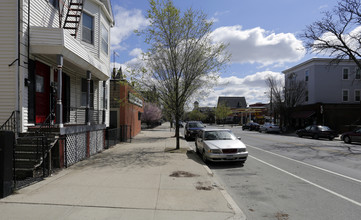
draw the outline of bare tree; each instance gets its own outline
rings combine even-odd
[[[148,28],[141,32],[146,37],[146,41],[150,46],[149,50],[145,57],[149,76],[143,82],[144,86],[152,87],[156,87],[162,106],[174,116],[176,127],[176,148],[179,149],[179,121],[184,112],[184,107],[189,98],[206,84],[215,80],[211,72],[219,71],[230,58],[225,52],[226,45],[222,44],[213,44],[211,38],[211,31],[212,23],[208,20],[206,15],[201,11],[196,11],[192,9],[188,9],[182,14],[179,9],[174,6],[172,0],[150,0],[150,7],[147,18],[150,22]]]
[[[353,60],[360,70],[361,68],[361,64],[360,60],[361,55],[360,51],[361,47],[361,33],[360,29],[361,19],[361,0],[340,0],[333,10],[324,12],[324,17],[320,20],[313,23],[307,26],[304,32],[301,36],[305,42],[305,46],[309,51],[324,54],[335,57],[335,62],[345,58]]]
[[[270,107],[271,115],[277,117],[278,113],[281,117],[281,125],[289,123],[288,119],[289,120],[292,109],[298,105],[302,104],[305,100],[307,90],[306,86],[306,82],[302,80],[297,80],[295,74],[291,74],[288,76],[286,76],[285,82],[278,80],[274,77],[270,76],[266,78],[266,84],[270,90],[269,94],[270,96]]]

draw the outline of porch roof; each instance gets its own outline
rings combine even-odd
[[[110,76],[110,72],[109,65],[105,63],[91,54],[80,42],[73,37],[65,30],[61,28],[57,28],[41,27],[34,26],[30,28],[30,51],[32,54],[47,55],[47,56],[60,54],[63,55],[64,61],[64,66],[68,61],[72,65],[84,70],[84,72],[88,70],[92,72],[92,74],[101,80],[107,80]]]

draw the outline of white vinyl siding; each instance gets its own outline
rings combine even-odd
[[[16,110],[17,78],[17,69],[18,63],[14,62],[13,65],[9,67],[11,63],[17,59],[17,1],[11,0],[1,0],[1,4],[0,11],[1,15],[0,24],[0,53],[1,57],[0,62],[0,95],[1,93],[0,102],[0,126],[11,116],[12,111]]]

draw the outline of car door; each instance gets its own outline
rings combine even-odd
[[[201,151],[202,148],[203,150],[203,131],[199,131],[199,132],[196,137],[196,147]]]
[[[353,139],[353,141],[360,142],[361,142],[361,128],[360,128],[355,131],[355,135]]]

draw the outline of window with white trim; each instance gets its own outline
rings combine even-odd
[[[108,31],[104,25],[102,23],[101,25],[101,47],[103,52],[108,55],[108,39],[109,39],[108,35]]]
[[[49,3],[55,7],[57,10],[59,7],[59,0],[49,0]]]
[[[83,78],[82,77],[81,96],[81,106],[86,107],[87,93],[88,86],[87,82],[88,83],[87,79]],[[93,80],[90,80],[90,101],[89,99],[90,108],[93,108],[94,106],[94,91]]]
[[[309,79],[309,70],[306,70],[305,73],[305,81],[307,82]]]
[[[360,102],[361,100],[361,90],[355,90],[354,96],[355,95],[354,97],[355,101],[356,102]]]
[[[342,71],[342,79],[344,80],[348,80],[349,78],[349,69],[347,68],[343,68]]]
[[[82,22],[82,40],[90,44],[94,44],[94,17],[86,13],[83,13]]]
[[[360,80],[361,78],[361,72],[359,68],[356,68],[355,77],[356,80]]]
[[[342,101],[344,102],[348,102],[349,100],[349,90],[342,90]]]

